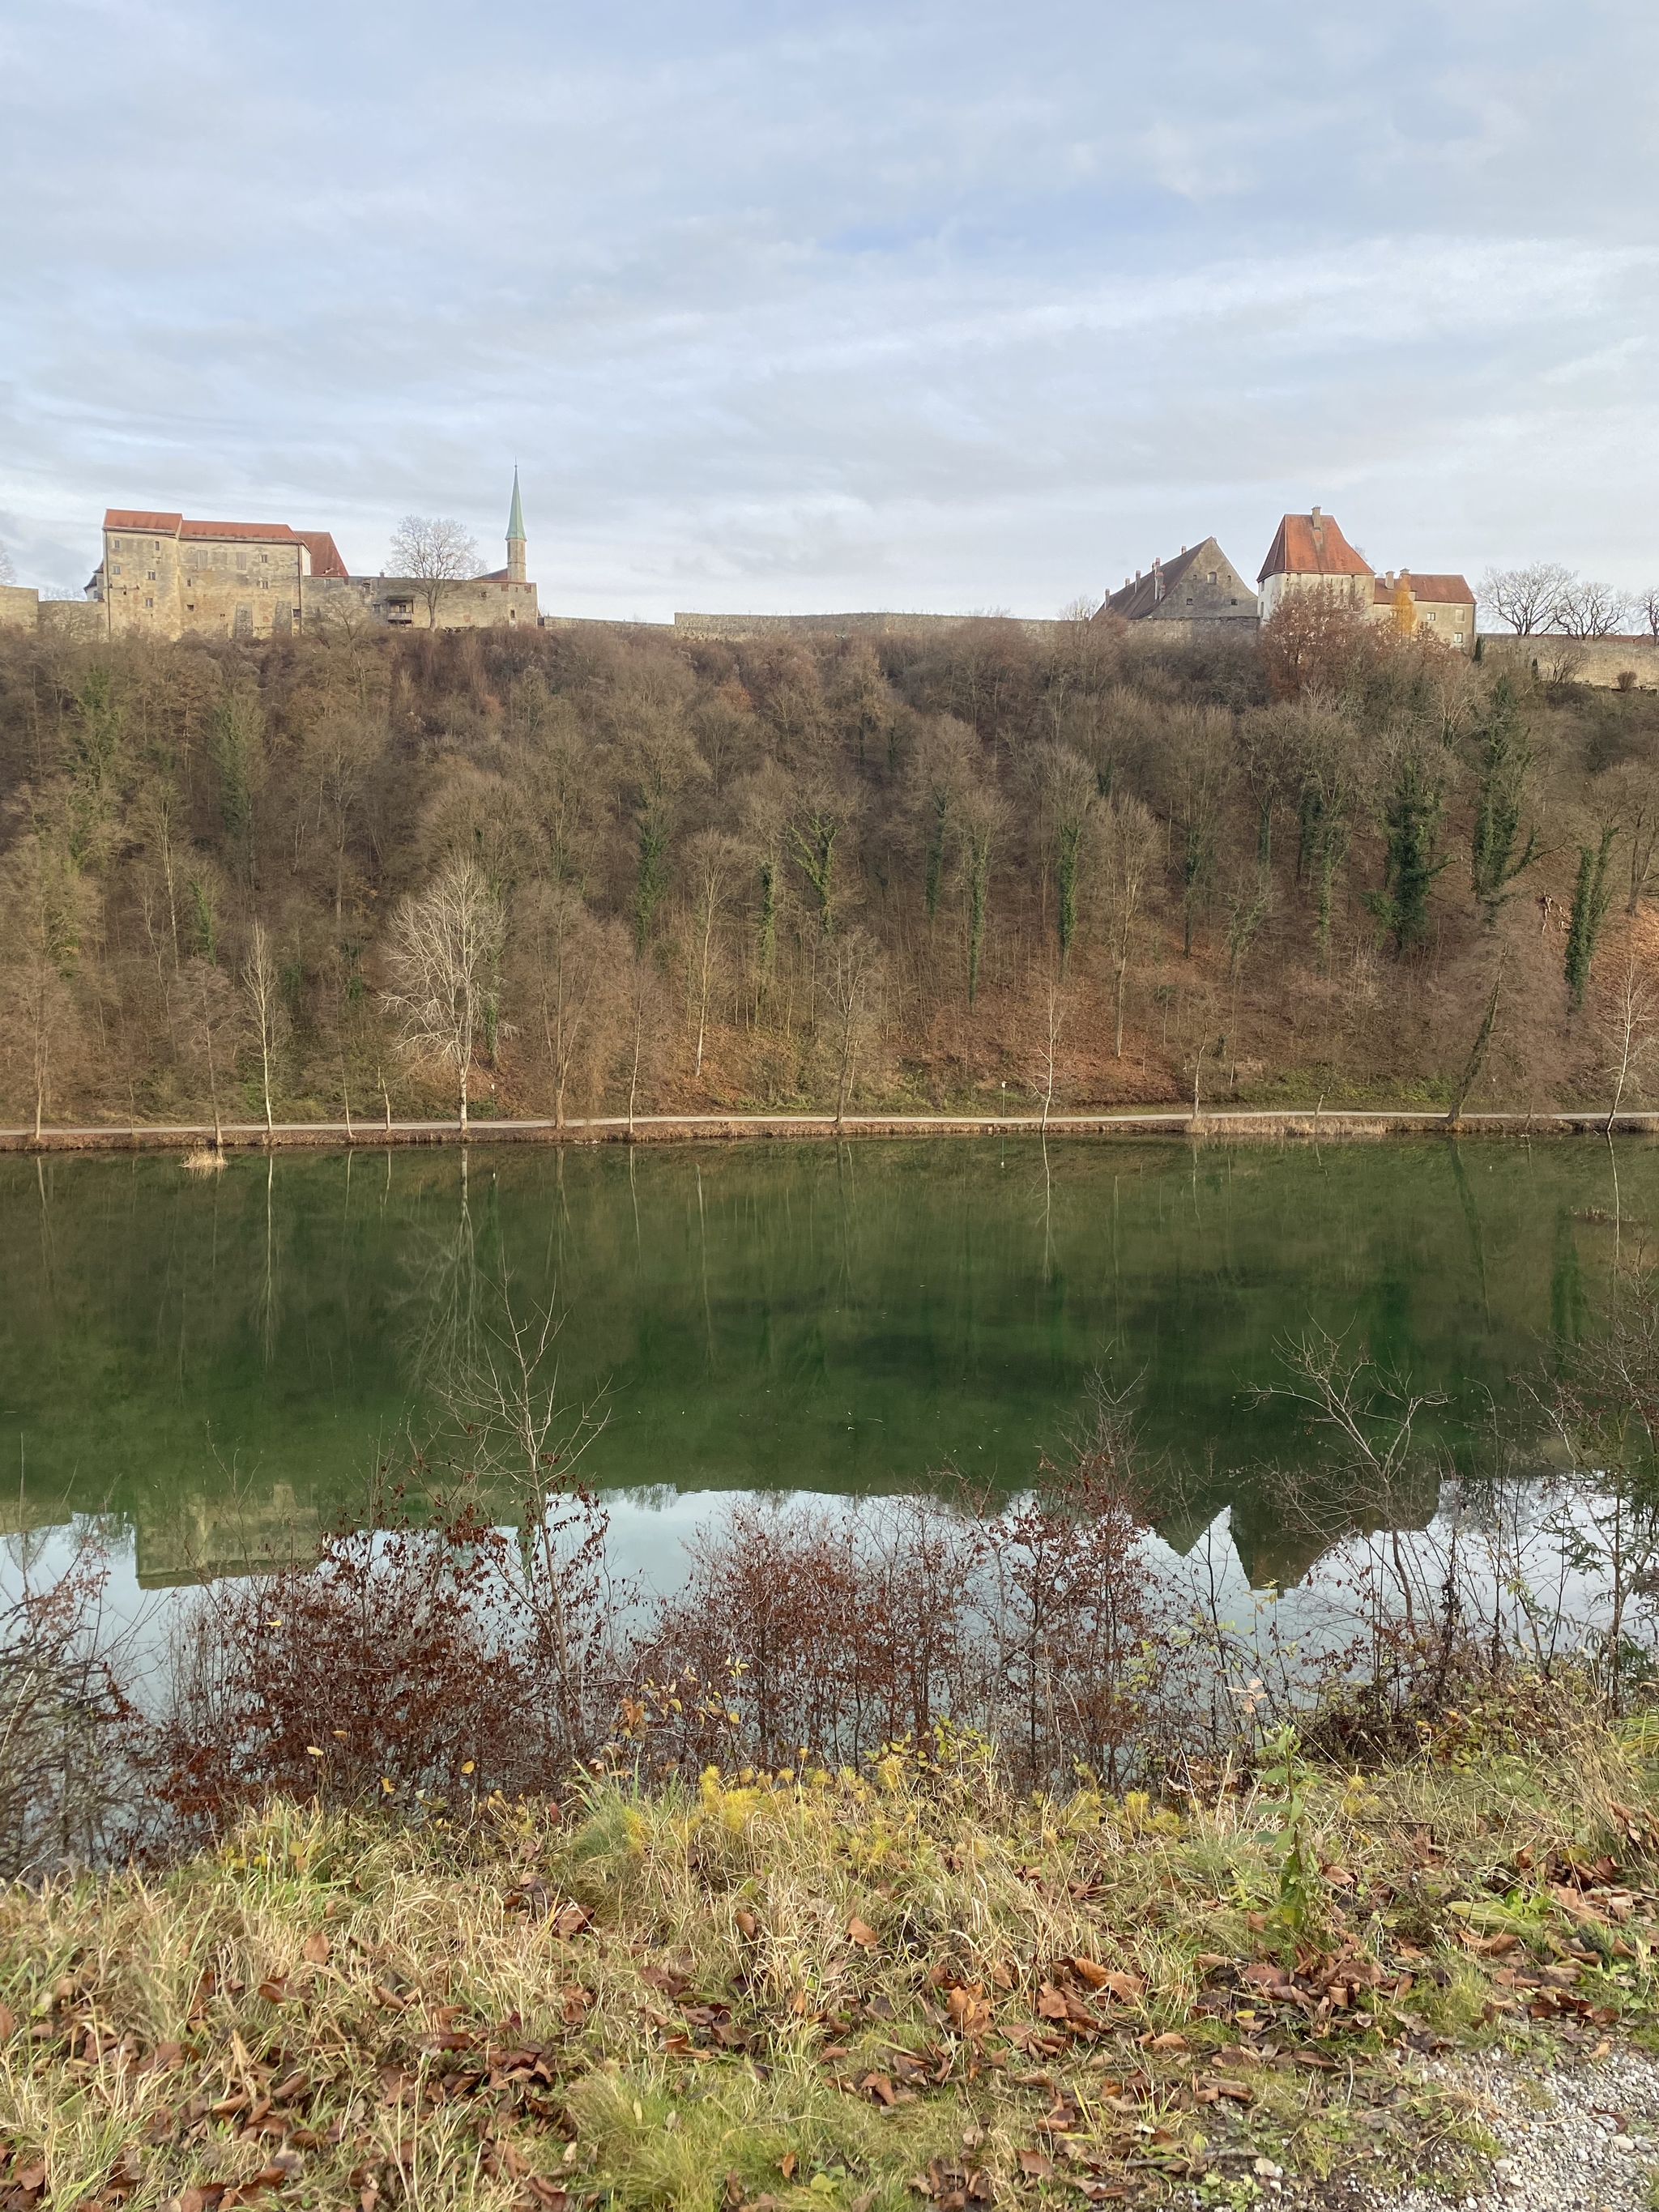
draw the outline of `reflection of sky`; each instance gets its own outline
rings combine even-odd
[[[1547,555],[1641,585],[1656,487],[1656,204],[1649,173],[1659,76],[1659,15],[1616,0],[1421,0],[1340,13],[1275,0],[1249,9],[898,0],[602,10],[503,0],[492,9],[229,9],[191,0],[13,0],[0,35],[7,382],[0,392],[0,532],[27,581],[80,586],[106,501],[331,526],[354,566],[375,568],[406,508],[461,514],[495,560],[515,458],[544,603],[574,613],[666,615],[675,605],[1006,607],[1042,614],[1211,531],[1253,573],[1280,509],[1322,500],[1378,565],[1431,569]]]

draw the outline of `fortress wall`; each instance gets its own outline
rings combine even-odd
[[[985,619],[1012,620],[1016,627],[1030,638],[1046,637],[1072,627],[1059,621],[1015,617],[868,611],[815,615],[727,615],[676,612],[672,627],[680,636],[749,641],[775,635],[945,635]]]
[[[13,586],[0,586],[0,629],[33,630],[38,627],[40,596],[34,588]]]
[[[1581,641],[1552,634],[1528,636],[1482,635],[1478,650],[1484,665],[1534,673],[1546,680],[1574,681],[1597,688],[1659,690],[1659,641],[1650,636],[1622,636]]]
[[[39,630],[44,635],[78,643],[104,642],[108,634],[107,611],[101,602],[83,600],[43,600],[39,604]]]

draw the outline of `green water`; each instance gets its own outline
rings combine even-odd
[[[602,1404],[607,1420],[585,1464],[596,1487],[662,1492],[769,1488],[841,1493],[916,1486],[948,1462],[986,1485],[1019,1487],[1079,1417],[1092,1370],[1137,1378],[1148,1451],[1169,1455],[1161,1522],[1177,1544],[1229,1505],[1243,1556],[1257,1575],[1299,1562],[1261,1492],[1262,1463],[1309,1459],[1313,1447],[1285,1405],[1249,1395],[1278,1376],[1275,1347],[1312,1320],[1355,1336],[1451,1401],[1437,1418],[1447,1437],[1589,1325],[1620,1248],[1628,1257],[1659,1213],[1659,1147],[1586,1141],[1201,1149],[1095,1139],[982,1141],[553,1151],[512,1149],[235,1158],[222,1175],[193,1179],[172,1156],[0,1162],[0,1527],[29,1528],[102,1512],[130,1528],[142,1581],[247,1565],[339,1514],[405,1429],[437,1430],[436,1378],[465,1367],[500,1327],[502,1279],[518,1311],[557,1310],[561,1395]]]

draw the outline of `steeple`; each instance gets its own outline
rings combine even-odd
[[[507,576],[509,582],[524,583],[526,580],[526,552],[517,468],[515,464],[511,505],[507,532]]]

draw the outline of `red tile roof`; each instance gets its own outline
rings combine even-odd
[[[1396,575],[1395,586],[1390,587],[1382,576],[1376,577],[1373,600],[1379,605],[1392,605],[1401,580],[1407,582],[1414,603],[1435,605],[1473,605],[1475,594],[1461,574],[1420,574],[1416,572],[1403,572]]]
[[[1328,576],[1371,574],[1369,564],[1353,550],[1331,516],[1287,514],[1284,515],[1258,577],[1259,583],[1275,574]]]
[[[178,535],[183,519],[178,513],[121,510],[106,510],[103,528],[107,532],[125,530],[154,535]]]
[[[322,531],[301,531],[295,533],[310,549],[313,575],[346,579],[349,572],[331,534]]]
[[[180,535],[186,539],[296,543],[300,535],[286,525],[185,520],[182,522]]]

